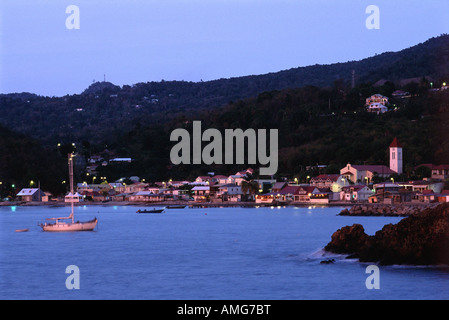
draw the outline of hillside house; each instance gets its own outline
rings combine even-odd
[[[448,164],[444,164],[442,165],[438,165],[432,166],[432,173],[431,178],[434,179],[440,180],[444,180],[449,178],[449,166]]]
[[[388,107],[380,103],[373,103],[368,106],[367,107],[367,112],[374,113],[378,114],[376,115],[382,114],[388,111]]]
[[[366,99],[366,106],[368,106],[374,103],[378,103],[383,105],[386,106],[389,102],[389,98],[380,94],[375,94],[367,98]]]
[[[389,101],[388,97],[378,94],[374,94],[366,99],[366,104],[364,105],[368,108],[367,109],[368,112],[372,112],[378,114],[384,113],[388,111],[387,104],[388,106]]]
[[[210,184],[211,180],[212,182],[212,177],[210,176],[198,176],[193,183],[196,184],[201,184],[203,185]]]

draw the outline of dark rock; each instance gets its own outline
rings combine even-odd
[[[324,260],[319,263],[321,264],[331,264],[335,262],[335,259],[326,259],[328,260]]]
[[[348,254],[357,253],[365,243],[367,241],[368,235],[364,231],[363,225],[358,224],[354,224],[353,226],[347,226],[340,229],[332,235],[331,241],[325,248],[325,250],[336,253],[344,254]]]
[[[325,250],[336,253],[357,254],[360,262],[377,262],[382,265],[400,264],[425,265],[449,264],[449,203],[444,203],[435,208],[431,208],[403,219],[395,225],[391,224],[386,225],[373,236],[366,235],[362,226],[358,224],[348,227],[344,227],[336,231],[332,236],[331,242],[325,248]]]

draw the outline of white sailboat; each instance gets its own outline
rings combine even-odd
[[[73,155],[71,152],[68,156],[68,160],[70,180],[70,193],[66,197],[66,201],[71,201],[71,213],[68,217],[48,218],[46,220],[53,221],[55,222],[49,222],[41,223],[40,225],[44,231],[51,232],[83,231],[92,231],[96,226],[98,221],[96,217],[92,220],[84,222],[75,222],[74,217],[74,203],[78,198],[78,193],[74,194],[73,177]],[[66,222],[63,220],[71,220],[71,222]]]

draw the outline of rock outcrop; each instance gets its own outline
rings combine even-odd
[[[366,204],[354,205],[349,209],[345,208],[338,214],[344,216],[408,216],[419,213],[424,210],[428,208],[434,208],[439,204],[432,203],[427,204],[399,204],[395,205],[383,204]]]
[[[445,203],[433,208],[427,209],[419,213],[413,214],[403,219],[395,225],[391,224],[385,225],[381,230],[376,232],[374,236],[370,236],[365,233],[363,227],[359,224],[344,227],[338,230],[333,234],[330,242],[326,245],[325,250],[333,253],[346,254],[356,257],[362,262],[377,262],[382,265],[400,264],[421,265],[435,265],[442,264],[449,265],[449,203]]]

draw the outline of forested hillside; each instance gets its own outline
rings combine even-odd
[[[100,167],[100,174],[111,180],[124,176],[137,175],[150,181],[192,178],[209,170],[227,174],[242,168],[238,166],[173,166],[168,156],[174,143],[169,141],[171,131],[176,128],[191,128],[192,120],[201,120],[204,128],[279,129],[279,175],[303,177],[310,174],[305,167],[321,164],[328,165],[327,171],[334,172],[347,163],[387,164],[389,144],[396,135],[403,145],[406,175],[412,175],[414,166],[423,163],[449,163],[449,150],[447,129],[449,125],[448,91],[436,92],[429,89],[440,87],[449,77],[449,35],[443,35],[399,52],[381,54],[364,60],[328,65],[318,65],[287,70],[269,74],[203,82],[168,81],[141,83],[120,87],[107,82],[94,83],[81,94],[61,97],[43,97],[28,93],[0,94],[0,125],[5,126],[0,129],[0,178],[10,184],[13,180],[23,185],[32,180],[40,180],[46,189],[58,191],[66,171],[64,162],[56,150],[57,143],[76,143],[80,154],[84,157],[107,150],[117,156],[136,159],[129,165]],[[390,111],[381,116],[365,112],[365,98],[375,93],[380,93],[390,98]],[[391,97],[396,89],[408,91],[412,97],[402,99]],[[352,70],[355,70],[355,88],[351,83]]]

